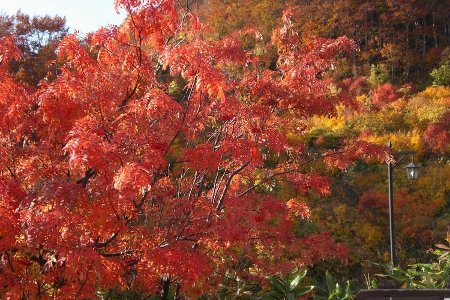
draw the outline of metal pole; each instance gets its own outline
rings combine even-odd
[[[394,224],[394,216],[393,195],[393,164],[390,162],[388,162],[388,176],[389,198],[389,214],[390,236],[390,250],[391,262],[392,266],[395,266],[395,246]],[[391,150],[392,146],[392,145],[390,141],[389,141],[388,146]]]

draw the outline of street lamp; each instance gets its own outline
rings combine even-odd
[[[393,193],[393,168],[399,164],[401,160],[403,160],[407,155],[411,155],[415,152],[410,151],[406,151],[401,153],[404,154],[397,160],[395,164],[388,162],[388,178],[389,200],[389,214],[390,236],[390,251],[391,263],[394,267],[396,258],[395,251],[395,247],[394,218]],[[408,179],[417,179],[418,177],[420,166],[415,164],[413,159],[412,162],[405,167]],[[388,147],[392,150],[392,144],[389,140]]]
[[[409,179],[417,179],[418,177],[420,166],[415,164],[413,159],[413,161],[410,163],[405,167],[408,178]]]

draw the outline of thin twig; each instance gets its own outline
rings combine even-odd
[[[241,197],[245,195],[251,191],[267,182],[271,181],[273,179],[278,176],[295,172],[299,171],[298,168],[307,164],[320,158],[325,158],[323,157],[331,156],[342,153],[342,151],[338,151],[338,152],[323,154],[317,157],[312,158],[307,160],[300,164],[297,168],[293,169],[290,169],[283,171],[275,173],[266,178],[262,180],[258,183],[254,185],[242,192],[238,194],[237,193],[237,197]]]
[[[250,164],[250,161],[247,161],[230,174],[226,182],[220,197],[217,205],[216,208],[217,211],[220,211],[222,208],[225,196],[226,193],[228,189],[233,178],[239,173],[246,167]]]

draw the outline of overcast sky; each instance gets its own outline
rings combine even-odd
[[[24,13],[31,15],[48,15],[52,16],[57,15],[66,17],[68,27],[70,27],[70,32],[74,32],[74,30],[79,30],[82,34],[89,32],[94,31],[100,27],[105,26],[110,24],[119,25],[125,17],[123,12],[120,16],[115,12],[114,5],[114,0],[0,0],[0,13],[13,14],[19,9]]]

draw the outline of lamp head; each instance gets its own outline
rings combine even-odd
[[[410,163],[405,167],[407,173],[408,179],[417,179],[419,174],[419,169],[422,168],[418,165],[414,163],[414,161]]]

